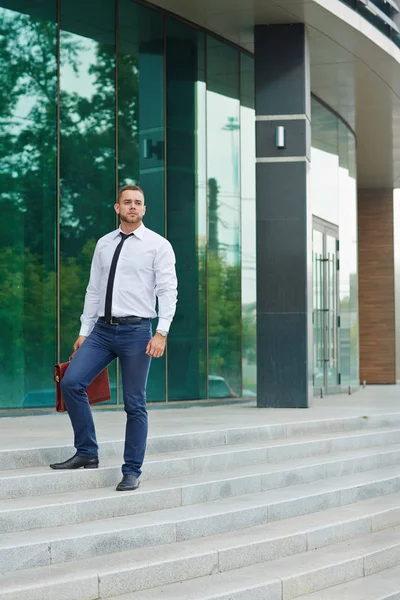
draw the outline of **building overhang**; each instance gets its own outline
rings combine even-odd
[[[339,114],[357,134],[357,157],[359,188],[390,188],[400,186],[400,49],[388,38],[360,15],[338,0],[217,0],[151,0],[154,4],[219,35],[251,52],[254,50],[254,25],[261,24],[305,23],[308,27],[310,38],[311,72],[311,89],[314,94]]]

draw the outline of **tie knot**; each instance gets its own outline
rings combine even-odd
[[[126,234],[122,232],[120,232],[122,240],[124,241],[128,238],[132,236],[133,236],[133,233],[127,234]]]

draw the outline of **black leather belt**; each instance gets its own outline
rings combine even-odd
[[[111,325],[137,324],[143,321],[147,321],[151,320],[148,318],[144,318],[136,316],[128,316],[124,317],[112,317],[110,321],[106,321],[105,317],[99,317],[99,321],[101,321]]]

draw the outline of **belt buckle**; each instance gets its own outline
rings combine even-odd
[[[117,325],[119,324],[115,321],[113,321],[113,317],[112,316],[109,322],[110,325]]]

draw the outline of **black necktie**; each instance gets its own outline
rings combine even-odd
[[[111,321],[112,313],[112,301],[114,282],[117,264],[124,242],[130,237],[134,234],[125,234],[120,231],[121,239],[115,250],[111,264],[108,280],[106,293],[105,308],[105,319],[107,322]]]

